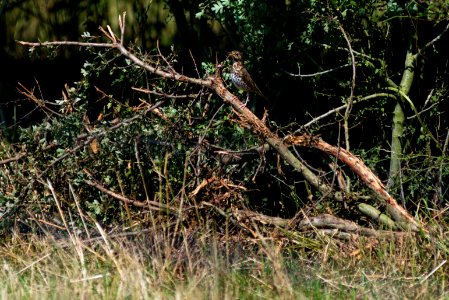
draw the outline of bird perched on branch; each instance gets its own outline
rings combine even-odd
[[[227,55],[233,59],[233,62],[231,72],[231,80],[236,87],[241,90],[248,92],[247,98],[245,104],[246,105],[249,99],[249,93],[253,93],[261,97],[266,100],[267,99],[263,94],[251,77],[244,65],[242,53],[239,51],[232,51]]]

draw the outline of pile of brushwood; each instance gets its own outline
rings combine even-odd
[[[20,130],[20,138],[10,143],[2,138],[0,150],[0,176],[1,229],[4,234],[12,230],[88,234],[92,224],[139,230],[153,224],[165,224],[164,229],[176,234],[183,228],[193,232],[202,228],[212,228],[222,235],[243,236],[261,240],[267,237],[313,249],[316,245],[304,237],[328,236],[345,241],[353,241],[362,237],[395,239],[403,235],[428,234],[428,228],[403,208],[387,190],[384,184],[361,158],[344,147],[326,142],[320,135],[298,127],[286,133],[269,120],[269,111],[255,113],[242,103],[246,95],[238,94],[229,86],[228,73],[230,63],[226,58],[198,66],[192,56],[197,74],[186,75],[178,69],[181,64],[174,53],[163,54],[160,48],[145,54],[125,43],[125,14],[119,17],[120,31],[117,35],[108,27],[100,41],[71,42],[19,43],[32,49],[55,51],[60,47],[82,47],[90,57],[82,68],[83,79],[64,88],[61,99],[50,101],[42,99],[38,89],[21,85],[18,90],[44,114],[43,122]],[[312,168],[307,160],[301,158],[301,153],[323,163],[327,171]],[[334,111],[344,110],[350,102]]]

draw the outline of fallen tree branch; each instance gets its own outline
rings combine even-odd
[[[368,187],[370,187],[383,202],[382,204],[386,204],[389,212],[401,228],[408,230],[416,231],[422,227],[405,209],[400,206],[397,202],[387,191],[384,185],[376,175],[365,165],[363,161],[345,149],[340,148],[330,145],[320,138],[315,138],[309,135],[305,134],[301,136],[291,136],[286,140],[292,144],[313,147],[328,154],[338,158],[341,161],[347,165],[357,174]]]
[[[353,234],[360,236],[373,237],[394,237],[405,234],[404,232],[377,230],[360,226],[353,222],[348,220],[345,220],[329,214],[324,214],[313,217],[307,217],[300,221],[295,227],[299,230],[303,231],[311,229],[320,229],[327,230],[325,229],[337,230],[341,232]],[[240,222],[253,221],[265,225],[270,225],[282,228],[289,228],[290,224],[294,223],[292,219],[287,219],[269,216],[248,210],[241,210],[235,209],[233,212],[233,216]]]
[[[238,97],[232,94],[225,86],[218,71],[215,75],[209,77],[213,84],[213,88],[218,95],[227,103],[230,104],[244,122],[249,125],[251,131],[256,134],[262,137],[270,146],[274,148],[285,161],[297,171],[314,187],[325,197],[332,197],[338,200],[342,201],[343,197],[342,193],[333,191],[332,187],[325,183],[294,155],[288,148],[287,144],[280,137],[275,134],[259,119],[254,115],[252,111],[245,107]]]

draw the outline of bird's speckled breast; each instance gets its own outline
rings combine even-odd
[[[243,80],[240,74],[241,74],[242,65],[238,62],[234,62],[232,68],[231,76],[231,80],[235,86],[239,89],[243,90],[248,91],[248,87]]]

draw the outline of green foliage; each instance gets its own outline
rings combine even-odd
[[[265,21],[269,16],[269,7],[265,0],[256,2],[238,0],[240,1],[219,0],[217,1],[206,1],[199,4],[199,9],[195,16],[198,18],[205,18],[217,20],[230,30],[236,29],[235,34],[239,37],[244,49],[251,50],[250,53],[257,54],[264,46],[264,40],[270,30],[269,26]]]

